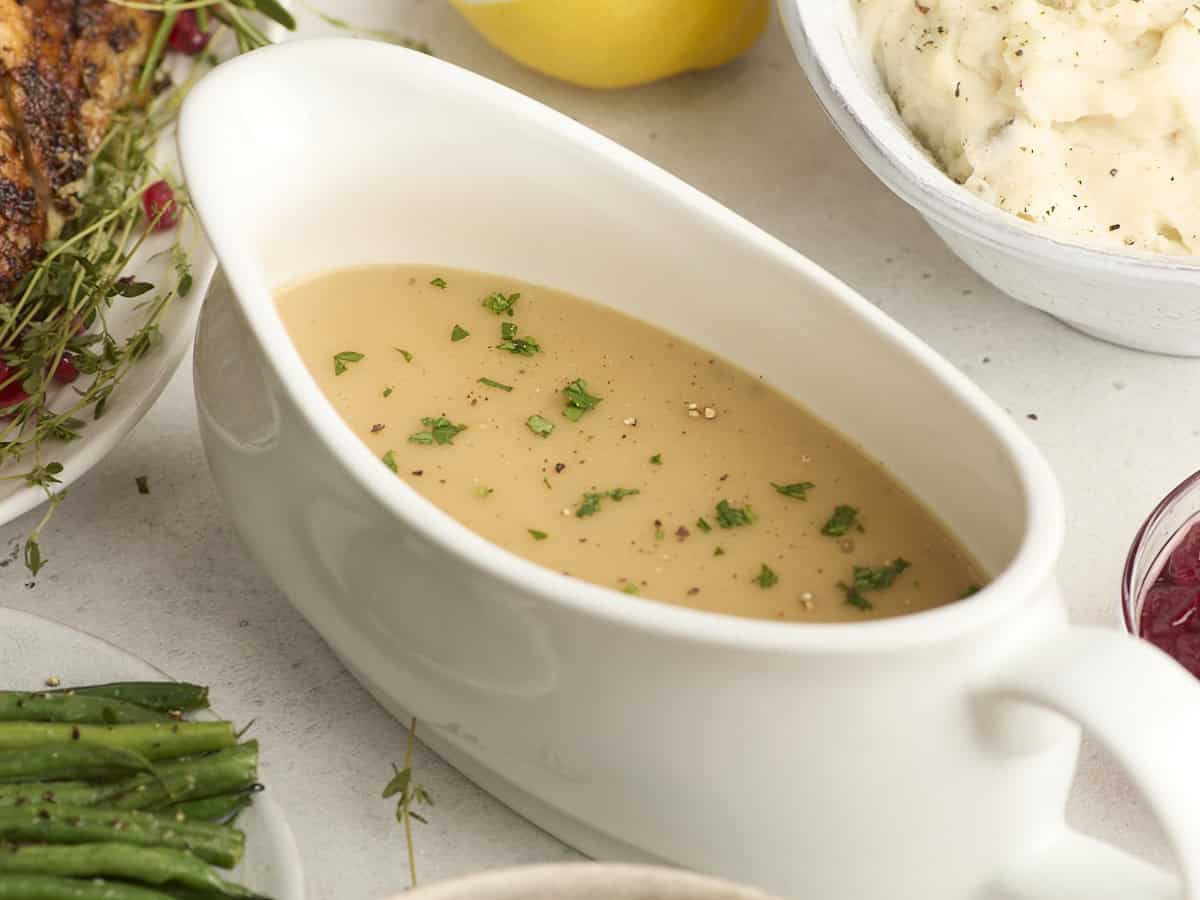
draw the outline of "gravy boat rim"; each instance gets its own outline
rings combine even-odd
[[[989,623],[1032,597],[1050,577],[1063,540],[1063,509],[1058,485],[1045,460],[1019,428],[975,385],[927,345],[815,263],[689,185],[608,138],[522,94],[456,66],[412,50],[358,39],[327,38],[294,41],[251,52],[221,65],[193,88],[180,116],[180,154],[192,202],[225,271],[236,302],[275,377],[324,448],[327,457],[392,516],[453,554],[460,562],[574,612],[618,625],[693,642],[781,652],[806,649],[839,652],[920,645],[949,639]],[[222,172],[205,162],[206,122],[222,116],[222,96],[253,90],[257,79],[269,73],[277,84],[281,70],[326,71],[344,62],[400,71],[427,91],[434,87],[450,96],[472,95],[504,108],[524,123],[588,153],[672,203],[683,204],[691,214],[706,218],[723,232],[788,265],[801,285],[831,296],[904,351],[912,365],[926,368],[980,418],[1011,460],[1024,489],[1025,525],[1018,552],[984,589],[967,599],[909,615],[858,623],[801,623],[758,620],[675,606],[571,578],[520,557],[469,530],[390,472],[350,429],[316,383],[296,351],[276,309],[273,293],[234,211],[244,198],[222,203]],[[447,104],[447,115],[457,114],[454,104]],[[302,76],[290,81],[301,90]]]

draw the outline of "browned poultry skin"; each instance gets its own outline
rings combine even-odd
[[[122,8],[105,0],[0,0],[0,157],[0,295],[7,294],[36,260],[40,245],[76,212],[76,196],[90,159],[110,127],[114,112],[134,99],[134,88],[160,17],[156,13]]]

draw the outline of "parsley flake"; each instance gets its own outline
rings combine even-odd
[[[660,452],[651,456],[649,460],[651,464],[656,465],[662,465],[663,463],[662,456]]]
[[[398,348],[393,348],[400,353],[407,363],[411,363],[413,358],[413,354],[408,351],[404,349]]]
[[[586,383],[578,378],[566,387],[563,392],[567,399],[567,404],[563,411],[563,415],[572,421],[576,422],[588,411],[592,409],[601,402],[601,398],[588,394],[586,388]]]
[[[527,529],[528,533],[532,536],[534,540],[541,541],[547,539],[548,535],[546,532],[535,529]]]
[[[768,588],[773,586],[778,583],[779,579],[775,572],[763,562],[759,574],[752,579],[763,588]]]
[[[454,324],[451,334],[451,342],[458,342],[468,337],[470,333],[458,324]]]
[[[382,397],[386,398],[390,396],[393,392],[393,388],[389,386],[384,389],[382,393]]]
[[[348,364],[356,363],[365,358],[364,354],[354,351],[343,351],[333,355],[334,369],[335,375],[340,375],[348,370]]]
[[[519,292],[507,296],[500,292],[494,292],[483,299],[481,305],[498,315],[506,314],[510,316],[514,315],[513,308],[518,299],[522,296]]]
[[[456,425],[444,417],[423,417],[421,421],[427,430],[411,434],[407,440],[412,443],[429,445],[434,444],[442,445],[447,444],[452,444],[454,436],[466,429],[465,425]]]
[[[510,392],[514,389],[512,385],[507,385],[486,377],[481,377],[476,381],[486,386],[502,390],[506,392]]]
[[[625,585],[621,589],[623,593],[634,595],[638,594],[639,590],[638,585],[632,582],[630,582]]]
[[[785,496],[801,500],[807,500],[806,494],[808,490],[812,489],[815,485],[810,482],[799,482],[783,485],[771,482],[772,487],[779,493]]]
[[[443,290],[447,288],[447,282],[441,277],[439,276],[432,279],[429,283],[430,285]]]
[[[740,508],[732,506],[727,500],[722,500],[716,506],[716,516],[718,525],[724,529],[751,525],[757,518],[752,509],[749,505]]]
[[[136,477],[135,481],[137,488],[139,494],[148,495],[152,492],[150,491],[148,476],[142,475]]]
[[[854,526],[861,530],[863,526],[857,521],[858,509],[845,505],[838,505],[829,519],[821,529],[823,535],[831,537],[844,537]]]
[[[846,602],[864,611],[870,611],[874,607],[865,595],[867,592],[885,589],[892,586],[897,576],[910,567],[910,563],[902,558],[898,558],[891,563],[876,567],[853,566],[853,584],[838,583],[845,594]]]
[[[496,349],[504,350],[516,355],[531,357],[540,352],[541,348],[536,339],[532,337],[517,337],[518,328],[514,323],[504,322],[501,326],[502,339],[500,344],[496,345]]]
[[[712,531],[712,526],[702,516],[696,520],[696,525],[701,531],[708,532]]]
[[[381,457],[381,461],[394,473],[398,473],[398,466],[394,459],[393,451],[389,450]]]
[[[554,431],[555,425],[543,417],[535,414],[530,416],[525,423],[531,432],[546,437]]]
[[[605,492],[589,492],[584,494],[582,502],[575,512],[575,516],[580,518],[593,515],[599,511],[602,500],[608,498],[618,502],[622,501],[625,497],[639,494],[641,490],[635,489],[616,488]]]

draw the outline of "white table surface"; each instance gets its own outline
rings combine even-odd
[[[688,181],[833,271],[939,350],[1012,414],[1049,458],[1065,490],[1069,528],[1060,570],[1074,621],[1116,626],[1119,573],[1134,529],[1159,497],[1200,464],[1200,361],[1153,357],[1096,342],[1002,296],[960,265],[911,211],[877,182],[835,135],[804,81],[778,23],[744,60],[721,70],[618,93],[593,92],[553,83],[510,62],[484,44],[440,0],[340,0],[330,8],[358,24],[390,27],[429,41],[437,54],[531,95],[612,137]],[[371,700],[249,558],[228,523],[206,469],[196,428],[189,360],[138,429],[73,490],[42,542],[51,562],[34,584],[15,557],[36,513],[0,529],[0,603],[75,625],[118,644],[180,678],[211,684],[223,712],[242,721],[253,717],[265,750],[265,776],[290,818],[306,867],[310,896],[322,900],[378,900],[408,885],[402,832],[379,793],[403,747],[406,731]],[[574,852],[502,807],[422,748],[415,765],[438,804],[416,834],[419,876],[426,881],[517,863],[574,859]],[[1119,771],[1093,746],[1088,746],[1069,813],[1073,823],[1158,862],[1168,859],[1164,842]],[[148,475],[152,494],[141,496],[134,486],[136,476]]]

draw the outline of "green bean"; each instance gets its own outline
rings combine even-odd
[[[174,817],[136,811],[116,811],[94,808],[65,806],[54,804],[38,804],[0,809],[0,839],[11,841],[34,841],[55,844],[79,844],[107,842],[188,850],[200,858],[224,868],[232,868],[240,859],[244,850],[245,835],[233,827],[196,822],[178,822]]]
[[[151,760],[171,758],[222,749],[237,744],[232,724],[225,722],[180,722],[115,725],[76,725],[56,723],[0,722],[0,750],[26,749],[54,743],[67,744],[77,742],[129,750],[139,753]]]
[[[0,900],[175,900],[171,895],[154,890],[120,883],[112,883],[97,879],[84,880],[41,875],[0,875]]]
[[[61,722],[79,724],[125,724],[156,721],[168,721],[172,718],[167,713],[119,700],[97,696],[0,691],[0,721]]]
[[[232,793],[250,787],[257,779],[258,747],[257,741],[249,741],[231,748],[200,756],[155,763],[151,773],[142,773],[103,785],[75,781],[52,784],[0,785],[0,807],[43,802],[77,806],[104,806],[117,809],[146,809],[176,802]]]
[[[67,744],[60,743],[13,750],[0,750],[0,782],[45,782],[60,779],[97,778],[139,772],[153,772],[153,767],[147,758],[130,750],[79,743]]]
[[[163,712],[178,711],[183,712],[200,709],[208,709],[208,687],[180,682],[120,682],[60,689],[46,693],[101,697],[124,701]]]
[[[154,847],[140,847],[116,843],[98,843],[72,846],[46,846],[34,845],[0,849],[0,874],[37,874],[73,877],[111,877],[154,886],[177,885],[233,898],[255,898],[259,896],[248,889],[221,879],[205,863],[186,852]]]
[[[186,821],[222,822],[231,825],[238,815],[252,804],[252,795],[249,791],[180,802],[161,808],[160,813],[182,815]]]

